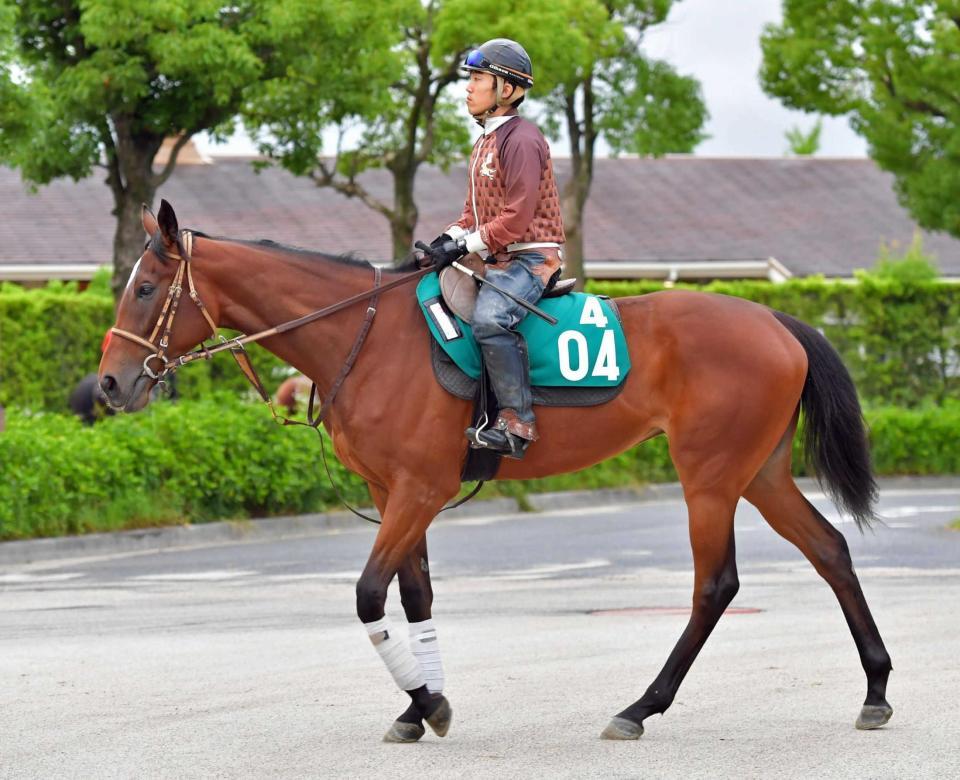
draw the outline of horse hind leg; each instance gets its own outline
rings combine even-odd
[[[885,697],[888,676],[892,668],[890,658],[869,609],[853,566],[844,536],[830,524],[802,494],[790,474],[790,446],[795,428],[795,420],[776,450],[745,491],[744,497],[755,506],[774,530],[797,547],[834,591],[853,637],[867,678],[867,694],[855,727],[863,730],[882,727],[890,718],[893,711]]]
[[[614,717],[600,736],[605,739],[636,739],[643,734],[643,722],[649,715],[665,712],[673,701],[683,679],[724,611],[739,590],[739,583],[735,561],[733,522],[737,498],[713,491],[688,496],[689,526],[695,569],[695,580],[691,618],[663,668],[641,698]]]
[[[643,732],[643,720],[651,714],[665,712],[673,701],[682,681],[722,614],[738,592],[739,584],[735,560],[734,515],[740,496],[776,445],[780,434],[771,421],[779,412],[786,423],[792,412],[777,397],[755,393],[747,398],[745,386],[736,393],[719,394],[706,408],[699,397],[676,399],[678,411],[667,431],[672,459],[683,487],[689,518],[689,530],[695,573],[691,618],[663,668],[642,697],[615,717],[601,736],[614,739],[638,738]],[[741,413],[750,408],[767,408],[765,415]],[[710,385],[709,376],[698,384]]]

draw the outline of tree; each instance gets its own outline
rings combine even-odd
[[[572,2],[568,25],[580,35],[583,44],[565,53],[570,67],[555,75],[556,85],[544,101],[547,119],[545,126],[556,139],[562,126],[569,140],[572,172],[561,193],[566,238],[565,265],[567,275],[583,278],[583,214],[592,183],[597,139],[604,137],[614,155],[625,152],[656,156],[672,152],[690,152],[705,137],[701,131],[708,115],[697,80],[679,74],[666,63],[648,58],[640,47],[647,29],[665,20],[674,0],[597,0],[593,2]]]
[[[275,88],[299,62],[321,50],[333,69],[353,60],[347,55],[369,44],[389,21],[378,17],[364,4],[306,0],[241,0],[227,5],[210,0],[171,0],[149,4],[125,0],[0,0],[0,161],[19,168],[25,180],[40,186],[65,175],[77,180],[103,168],[113,199],[117,223],[113,248],[115,293],[119,294],[143,245],[139,205],[152,202],[156,191],[173,173],[179,152],[191,137],[204,129],[225,136],[252,94]],[[165,167],[155,171],[152,163],[165,137],[178,137]],[[349,78],[331,82],[331,90],[340,89]]]
[[[898,251],[899,247],[896,243],[891,244],[881,243],[879,256],[874,266],[867,274],[877,278],[895,280],[906,283],[927,282],[936,281],[940,275],[935,256],[927,253],[923,245],[923,236],[919,230],[915,230],[911,244],[901,252]]]
[[[782,24],[767,26],[762,36],[763,61],[760,76],[764,90],[790,107],[837,116],[848,115],[854,130],[868,141],[869,153],[881,168],[894,174],[897,195],[921,226],[960,235],[960,3],[955,0],[917,0],[907,3],[896,0],[838,0],[828,3],[805,0],[785,0]]]
[[[462,50],[438,51],[432,41],[436,25],[442,22],[442,4],[417,0],[379,0],[370,4],[382,12],[394,15],[395,21],[364,55],[371,77],[370,83],[357,83],[355,91],[343,90],[331,102],[315,86],[340,74],[332,73],[321,59],[308,63],[280,86],[262,97],[248,116],[250,130],[261,129],[259,149],[294,174],[308,176],[320,187],[330,187],[346,197],[356,197],[390,222],[394,256],[400,258],[411,250],[418,214],[414,198],[414,184],[417,171],[426,161],[445,167],[461,156],[468,143],[468,133],[453,104],[443,94],[446,87],[457,79]],[[389,203],[376,197],[357,179],[362,172],[376,168],[387,168],[393,179],[393,201]],[[338,127],[340,140],[332,157],[323,158],[323,132],[331,122]],[[351,135],[359,135],[348,147],[343,146]]]
[[[460,95],[449,95],[449,87],[461,78],[460,66],[469,49],[495,36],[520,38],[532,53],[554,49],[548,43],[551,38],[567,39],[565,8],[573,3],[544,0],[398,0],[380,0],[375,4],[391,7],[398,17],[393,33],[384,36],[375,50],[385,83],[381,89],[363,88],[363,99],[343,93],[344,100],[330,104],[318,99],[309,86],[324,78],[321,72],[307,68],[262,102],[263,114],[250,114],[250,125],[262,128],[260,150],[293,173],[310,177],[320,187],[330,187],[347,197],[355,197],[389,221],[394,257],[399,259],[411,250],[418,218],[414,189],[417,172],[427,162],[445,169],[468,153],[470,141],[469,122]],[[393,180],[393,196],[390,202],[375,197],[357,178],[366,170],[387,169]],[[312,121],[315,116],[332,117],[341,131],[336,150],[323,149],[324,121]],[[459,208],[452,207],[450,221],[459,216]]]
[[[666,64],[647,60],[639,49],[643,30],[664,18],[673,0],[650,0],[632,3],[592,0],[405,0],[396,4],[401,21],[397,35],[384,40],[379,51],[388,53],[385,64],[394,80],[383,92],[366,91],[367,103],[333,107],[345,140],[349,129],[361,124],[363,131],[355,142],[337,147],[332,158],[323,159],[322,124],[304,121],[321,110],[309,90],[290,82],[288,93],[277,101],[290,110],[267,109],[273,120],[252,119],[267,131],[260,149],[296,174],[309,176],[320,186],[329,186],[348,197],[357,197],[390,222],[394,256],[399,258],[411,250],[418,215],[414,197],[415,174],[425,162],[447,168],[469,149],[469,122],[459,95],[454,100],[446,90],[460,78],[459,67],[467,51],[492,37],[509,37],[521,42],[533,60],[535,84],[529,98],[543,109],[541,121],[547,133],[559,138],[561,125],[568,130],[573,158],[573,181],[564,188],[564,218],[568,237],[566,266],[581,277],[583,207],[589,192],[595,143],[601,133],[614,150],[653,154],[690,150],[703,136],[699,133],[706,115],[696,81],[676,75]],[[358,179],[359,174],[372,168],[386,168],[394,179],[393,200],[389,204],[374,197]],[[304,85],[319,76],[302,73]],[[451,220],[459,213],[452,207]]]
[[[822,128],[822,121],[818,118],[815,124],[809,131],[805,132],[798,126],[794,126],[786,131],[785,136],[789,145],[788,152],[796,156],[810,156],[816,154],[820,146],[820,139]]]

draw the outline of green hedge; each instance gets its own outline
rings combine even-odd
[[[868,413],[872,442],[872,453],[877,474],[886,475],[908,474],[913,475],[939,475],[960,474],[960,403],[953,401],[941,406],[908,411],[890,407],[878,408]]]
[[[81,293],[71,284],[51,284],[47,288],[26,290],[17,285],[5,284],[0,289],[0,404],[36,410],[65,411],[72,388],[86,375],[97,370],[100,359],[100,345],[107,330],[114,322],[113,298],[97,289]],[[198,361],[177,374],[178,390],[184,397],[199,398],[215,390],[245,393],[249,385],[230,356],[223,356],[210,361]],[[248,351],[267,389],[272,392],[289,372],[284,363],[257,345],[251,345]]]
[[[912,407],[931,402],[936,403],[960,396],[960,285],[936,281],[907,282],[861,274],[856,282],[826,281],[818,277],[791,280],[781,284],[762,282],[715,282],[696,289],[745,298],[793,315],[821,329],[837,349],[851,372],[862,398],[869,403]],[[593,281],[588,284],[588,291],[617,297],[642,294],[664,289],[661,284],[650,282],[607,282]]]
[[[960,285],[931,281],[908,282],[862,275],[856,283],[827,281],[820,278],[796,279],[779,285],[766,282],[715,282],[701,289],[746,298],[791,314],[824,330],[849,367],[863,399],[869,403],[912,407],[960,396]],[[112,300],[100,290],[79,294],[67,284],[29,292],[10,284],[0,289],[0,404],[54,411],[64,410],[71,389],[82,376],[97,369],[101,338],[113,320]],[[215,389],[246,392],[245,380],[228,356],[196,363],[178,373],[179,389],[186,398],[200,398]],[[256,366],[271,392],[288,372],[287,367],[256,344],[249,349]],[[663,289],[661,284],[646,282],[593,282],[588,283],[589,291],[617,296],[638,294]]]
[[[323,473],[316,433],[305,428],[280,428],[263,405],[246,403],[225,394],[201,402],[155,403],[141,414],[110,417],[87,428],[70,416],[45,413],[30,417],[16,412],[8,415],[6,431],[0,437],[0,539],[58,535],[179,522],[305,512],[333,505],[337,500]],[[335,478],[351,501],[368,500],[366,487],[330,456],[329,462]]]
[[[73,387],[84,375],[96,370],[100,357],[99,348],[104,334],[113,321],[113,308],[111,300],[101,295],[81,295],[69,286],[53,286],[49,289],[26,290],[14,285],[4,285],[0,292],[0,404],[46,409],[64,410]]]
[[[6,432],[0,435],[0,540],[101,531],[187,521],[197,522],[322,510],[340,505],[323,472],[316,434],[304,428],[284,428],[275,424],[263,405],[246,403],[228,395],[201,401],[155,404],[140,414],[109,418],[88,429],[67,415],[10,413]],[[960,403],[944,407],[907,410],[880,408],[868,412],[878,474],[960,474]],[[662,436],[583,472],[518,483],[493,483],[492,490],[522,498],[529,492],[623,486],[676,479],[665,440]],[[336,482],[351,502],[369,503],[366,486],[331,457],[329,462]]]

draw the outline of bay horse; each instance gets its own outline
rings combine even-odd
[[[262,345],[315,382],[322,395],[342,380],[340,392],[324,411],[324,423],[340,460],[366,481],[382,522],[356,589],[356,611],[398,686],[410,694],[411,705],[386,734],[389,741],[414,741],[424,734],[423,719],[442,737],[450,725],[451,709],[442,692],[442,669],[431,610],[432,596],[425,532],[436,514],[458,491],[472,405],[449,394],[437,383],[430,365],[430,337],[411,285],[400,286],[405,271],[386,270],[373,321],[371,291],[382,275],[367,263],[263,242],[233,240],[180,230],[173,208],[164,200],[156,217],[144,206],[143,225],[149,239],[119,303],[116,326],[99,368],[101,390],[113,407],[131,412],[143,408],[161,372],[221,327],[252,334],[306,315],[321,306],[349,299],[336,313],[263,339]],[[496,479],[539,478],[589,467],[657,435],[666,435],[687,506],[695,574],[690,619],[659,674],[641,697],[614,717],[601,735],[610,739],[637,739],[648,716],[666,711],[697,654],[738,589],[733,517],[740,496],[752,503],[774,530],[798,547],[834,591],[854,639],[867,680],[867,694],[855,725],[863,730],[883,726],[893,713],[885,697],[891,662],[855,574],[845,539],[806,499],[791,476],[791,447],[803,409],[805,452],[832,498],[863,527],[873,520],[876,495],[865,428],[853,382],[835,350],[817,330],[791,317],[743,299],[689,291],[672,290],[617,300],[633,366],[620,395],[600,407],[538,409],[541,438],[522,460],[503,460]],[[407,620],[418,632],[411,648],[384,620],[388,586],[396,576]],[[344,379],[341,368],[363,322],[370,330],[351,372]],[[195,305],[186,303],[173,323],[184,285]]]

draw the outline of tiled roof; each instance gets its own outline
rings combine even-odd
[[[873,265],[880,241],[910,242],[915,226],[892,192],[892,178],[866,159],[744,159],[678,156],[655,160],[630,158],[596,160],[593,188],[586,209],[585,252],[587,261],[656,262],[763,260],[773,256],[795,275],[849,276],[854,269]],[[391,252],[387,221],[356,199],[350,199],[274,168],[255,173],[248,159],[218,158],[213,165],[181,165],[157,195],[172,202],[183,226],[237,238],[272,238],[285,243],[332,252],[354,251],[373,260],[386,260]],[[110,263],[114,224],[110,192],[98,174],[80,182],[58,180],[31,196],[15,171],[0,167],[0,265],[23,264]],[[430,240],[460,213],[465,190],[466,167],[457,165],[446,172],[425,166],[417,177],[418,236]],[[941,234],[925,234],[925,247],[937,256],[943,275],[960,277],[960,241]],[[393,185],[385,171],[370,171],[360,179],[375,196],[390,202]],[[554,161],[562,185],[569,171],[569,160]]]

